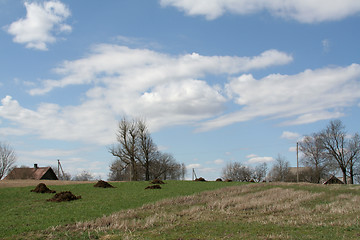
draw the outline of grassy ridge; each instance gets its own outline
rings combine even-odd
[[[289,239],[360,239],[360,188],[356,186],[329,186],[306,184],[293,184],[273,183],[271,184],[250,184],[219,189],[188,196],[166,199],[134,209],[118,212],[108,216],[89,221],[47,231],[30,237],[60,239],[155,239]]]
[[[63,191],[70,191],[76,195],[81,195],[82,199],[77,201],[57,203],[49,202],[45,201],[53,196],[53,194],[40,194],[29,192],[36,186],[28,187],[6,188],[0,189],[0,238],[8,238],[14,235],[22,234],[27,232],[43,230],[52,226],[71,224],[76,222],[89,220],[121,210],[140,207],[144,204],[158,201],[159,200],[172,197],[188,195],[198,192],[215,189],[226,186],[235,185],[239,183],[203,182],[172,181],[168,181],[161,190],[144,190],[145,187],[149,185],[147,182],[132,182],[112,183],[117,188],[111,189],[94,188],[92,184],[69,185],[59,186],[48,186],[49,188],[58,192]]]

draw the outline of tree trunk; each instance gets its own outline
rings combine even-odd
[[[347,184],[347,178],[346,171],[346,167],[344,170],[342,167],[341,171],[342,169],[343,176],[343,180],[344,184]]]

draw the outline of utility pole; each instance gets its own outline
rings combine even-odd
[[[61,170],[63,178],[65,177],[64,172],[59,159],[57,160],[58,162],[58,176],[60,179],[60,170]]]
[[[195,181],[193,180],[197,179],[196,172],[195,174],[195,170],[193,167],[192,172],[192,180]],[[195,178],[194,179],[194,177],[195,177]]]
[[[296,146],[297,160],[297,182],[299,182],[299,168],[298,153],[298,141]]]

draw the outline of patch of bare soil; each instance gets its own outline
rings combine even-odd
[[[51,190],[43,183],[39,183],[36,187],[35,189],[31,190],[31,192],[42,193],[56,193],[56,191],[52,190]]]
[[[99,180],[94,186],[94,187],[107,188],[114,188],[114,186],[113,186],[107,182],[102,180]]]
[[[69,201],[81,199],[81,196],[76,196],[72,193],[69,191],[64,191],[66,192],[62,192],[55,194],[53,198],[47,200],[47,201],[56,202]]]
[[[230,179],[226,179],[225,182],[232,182],[232,180]]]
[[[161,189],[161,186],[159,185],[152,185],[145,188],[146,189]]]
[[[198,178],[196,178],[195,181],[201,181],[205,182],[206,180],[202,177]]]
[[[152,184],[165,184],[162,180],[158,179],[154,179],[151,183]]]

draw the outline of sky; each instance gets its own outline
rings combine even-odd
[[[161,151],[173,154],[176,160],[188,166],[188,180],[194,167],[197,176],[210,180],[220,177],[227,163],[240,162],[249,167],[265,162],[271,167],[279,154],[296,167],[296,144],[303,136],[322,130],[332,119],[341,119],[350,135],[359,131],[360,101],[360,0],[269,1],[265,0],[110,0],[105,1],[87,0],[35,0],[0,0],[0,140],[13,146],[18,156],[17,165],[56,166],[59,158],[65,171],[74,176],[85,170],[106,180],[113,158],[107,149],[116,142],[117,123],[124,117],[145,119],[155,142]]]

